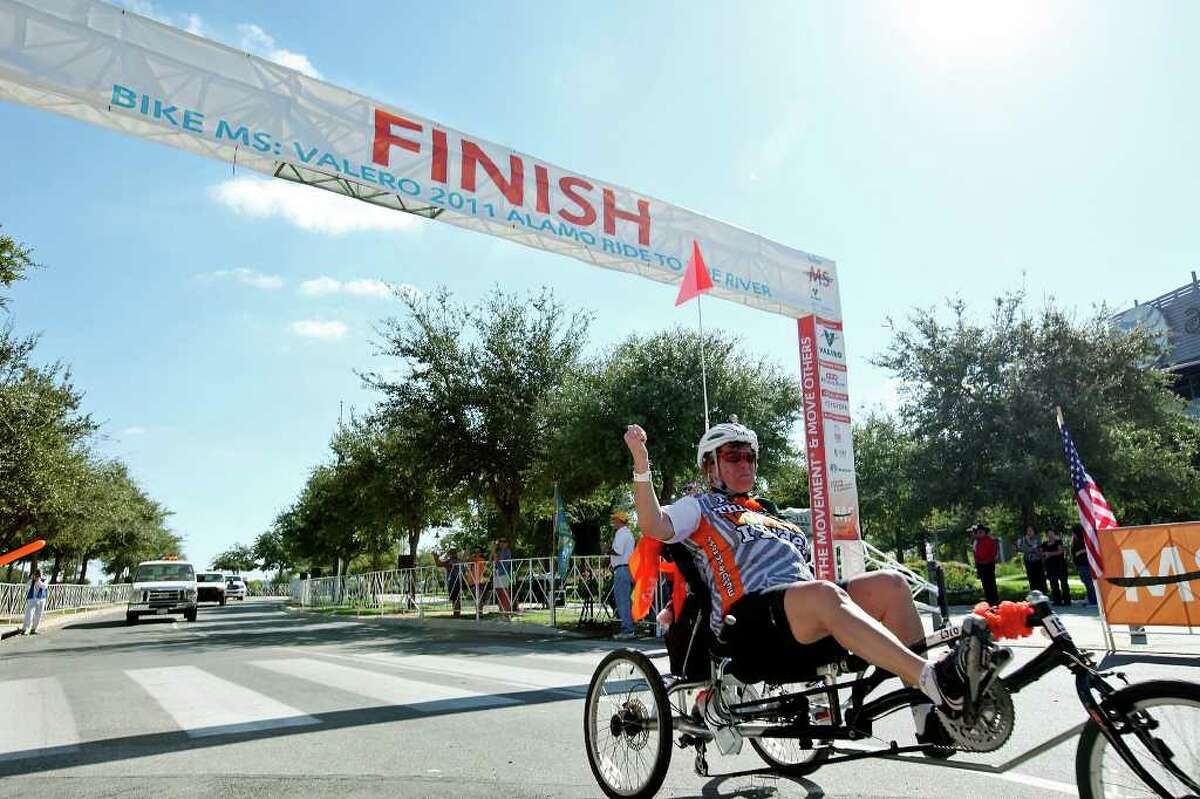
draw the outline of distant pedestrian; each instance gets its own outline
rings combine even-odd
[[[989,605],[999,605],[999,600],[996,579],[996,563],[999,553],[998,541],[990,535],[990,529],[986,524],[978,523],[969,528],[968,532],[973,533],[973,555],[976,571],[982,585],[986,600]]]
[[[477,614],[482,611],[486,593],[486,579],[485,561],[481,549],[475,549],[466,565],[467,578],[474,597]]]
[[[460,561],[459,553],[456,547],[449,547],[444,558],[440,558],[434,553],[435,563],[446,571],[448,596],[453,608],[453,616],[457,617],[461,616],[461,596],[463,585],[463,565]]]
[[[1071,547],[1072,560],[1085,588],[1087,605],[1096,606],[1097,600],[1084,537],[1084,527],[1077,522],[1073,527]]]
[[[636,631],[632,616],[632,592],[633,586],[629,563],[635,544],[634,537],[628,526],[629,515],[623,511],[613,511],[610,519],[614,531],[609,553],[614,580],[613,588],[616,607],[620,623],[620,630],[614,637],[619,640],[626,640],[636,638]]]
[[[1066,554],[1062,542],[1053,530],[1047,530],[1045,541],[1041,545],[1043,556],[1044,571],[1049,582],[1053,604],[1067,606],[1071,605],[1066,560]]]
[[[1025,536],[1017,542],[1017,548],[1021,551],[1030,591],[1038,591],[1046,595],[1047,590],[1040,536],[1036,532],[1033,526],[1026,527]]]
[[[23,635],[37,635],[39,626],[44,612],[48,593],[48,587],[40,569],[35,568],[32,574],[26,597],[26,606],[23,623]]]
[[[493,583],[501,613],[510,613],[515,612],[512,600],[513,579],[512,552],[509,542],[507,538],[502,538],[491,545],[491,555],[493,575]]]

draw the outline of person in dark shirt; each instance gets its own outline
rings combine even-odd
[[[1053,604],[1057,606],[1070,606],[1070,593],[1067,576],[1066,555],[1062,542],[1053,530],[1048,530],[1045,539],[1041,545],[1045,574],[1049,581]]]
[[[1017,548],[1021,551],[1029,585],[1030,591],[1038,591],[1044,594],[1047,593],[1047,589],[1040,538],[1032,526],[1026,528],[1025,537],[1017,541]]]
[[[1073,528],[1071,547],[1072,560],[1085,587],[1087,605],[1093,606],[1098,605],[1084,538],[1084,527],[1077,522]]]
[[[999,605],[999,600],[996,579],[996,563],[999,553],[998,543],[990,534],[990,530],[986,524],[979,523],[967,529],[973,536],[973,557],[977,574],[984,590],[985,598],[989,605]]]

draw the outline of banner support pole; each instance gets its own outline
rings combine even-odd
[[[706,367],[706,351],[703,331],[702,314],[701,308],[702,296],[697,294],[698,327],[699,331],[702,374],[702,382],[704,413],[705,431],[706,433],[710,428],[709,403],[707,390]]]

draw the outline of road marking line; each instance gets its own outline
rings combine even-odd
[[[330,657],[349,658],[403,668],[413,669],[459,679],[470,677],[541,690],[577,688],[590,680],[587,676],[533,668],[507,666],[493,660],[467,659],[457,656],[370,654],[351,656],[319,652]]]
[[[318,724],[318,720],[296,709],[257,692],[218,677],[192,665],[130,670],[124,672],[142,687],[175,721],[192,738],[274,728]]]
[[[448,710],[493,707],[518,704],[518,700],[477,691],[465,690],[430,682],[403,678],[393,675],[306,658],[252,661],[252,666],[363,696],[393,705],[405,705],[418,712],[444,712]],[[436,708],[422,706],[433,702],[438,703]]]
[[[31,678],[0,682],[0,706],[6,719],[0,726],[0,761],[78,751],[79,736],[69,702],[58,680],[54,678]]]
[[[337,629],[360,626],[353,622],[325,622],[316,624],[292,624],[277,626],[269,626],[225,627],[209,629],[205,629],[204,634],[208,636],[237,635],[254,635],[288,633],[306,632]]]

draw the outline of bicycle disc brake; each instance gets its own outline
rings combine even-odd
[[[939,719],[947,732],[959,748],[969,751],[982,752],[991,752],[1003,746],[1011,736],[1015,723],[1015,711],[1010,693],[1000,680],[993,680],[990,686],[977,700],[976,718],[973,724],[967,724],[963,718],[952,718],[938,710]]]

